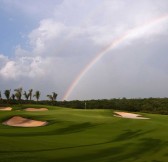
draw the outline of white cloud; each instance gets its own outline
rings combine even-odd
[[[151,39],[148,37],[153,37],[160,34],[167,33],[167,28],[168,26],[166,17],[164,20],[159,20],[161,16],[162,17],[167,15],[168,17],[167,10],[163,8],[163,4],[168,5],[168,2],[164,1],[161,2],[157,1],[154,2],[150,0],[146,1],[138,1],[133,3],[132,4],[130,0],[125,1],[121,0],[117,1],[113,0],[115,1],[104,1],[101,12],[97,13],[97,14],[90,22],[86,27],[90,34],[90,38],[98,45],[106,45],[111,42],[125,34],[129,32],[129,39],[141,39],[139,38],[146,39],[144,38]],[[159,9],[160,5],[162,5],[163,10]],[[103,10],[104,8],[104,12],[102,12]]]
[[[126,79],[126,85],[134,84],[133,88],[137,87],[136,81],[131,82],[131,77],[135,77],[140,78],[136,74],[142,71],[142,77],[146,77],[145,69],[149,69],[152,78],[154,78],[155,71],[157,71],[157,76],[167,79],[164,74],[160,75],[157,68],[147,65],[142,68],[142,63],[149,59],[146,57],[146,54],[150,59],[155,51],[160,48],[163,43],[161,41],[163,36],[167,34],[168,24],[166,18],[162,20],[157,17],[164,15],[167,10],[168,2],[161,0],[156,1],[150,0],[135,1],[129,0],[104,0],[99,1],[95,0],[91,1],[87,0],[78,0],[50,1],[29,1],[24,3],[19,0],[5,0],[4,3],[8,6],[12,5],[19,10],[19,13],[22,12],[31,17],[33,15],[41,18],[38,26],[27,34],[28,49],[20,45],[16,46],[15,54],[11,59],[3,55],[0,55],[0,76],[7,80],[14,80],[18,82],[28,83],[33,86],[35,85],[40,87],[40,84],[44,85],[45,92],[56,86],[62,96],[66,89],[78,74],[97,53],[99,53],[100,49],[106,46],[128,32],[121,42],[122,48],[119,47],[112,52],[111,56],[108,61],[97,63],[101,67],[93,72],[88,73],[76,89],[77,94],[72,99],[78,98],[83,98],[87,95],[91,98],[97,97],[112,96],[112,94],[109,87],[114,88],[118,87],[120,92],[118,96],[122,94],[127,94],[128,88],[124,88],[123,92],[120,88],[121,84],[124,86],[124,75]],[[135,51],[142,51],[142,57],[139,63],[133,63],[129,66],[124,62],[136,62],[137,60],[131,55],[128,48],[132,48],[136,49],[131,53],[140,53]],[[151,40],[159,40],[155,50],[152,49]],[[127,77],[127,73],[124,69],[126,65],[130,71],[129,76],[130,78]],[[116,53],[122,51],[126,56],[118,55]],[[146,48],[151,48],[150,55],[146,52]],[[146,87],[145,80],[140,88]],[[95,80],[94,76],[99,76],[103,76]],[[150,89],[151,89],[157,84],[153,84]],[[140,50],[139,44],[143,46]],[[90,93],[89,89],[94,90]],[[117,95],[117,88],[116,88],[115,92]],[[103,93],[99,95],[98,91]],[[112,55],[114,52],[117,56]],[[163,49],[167,49],[165,45]],[[111,87],[111,85],[114,81],[115,82]],[[159,79],[155,82],[158,83]]]
[[[0,71],[0,75],[5,78],[9,79],[12,78],[16,78],[17,76],[17,69],[16,65],[14,61],[8,61],[5,65]]]
[[[0,65],[1,67],[4,63],[8,61],[8,57],[2,54],[0,54]]]
[[[49,60],[44,60],[40,57],[30,57],[24,56],[26,57],[15,58],[15,60],[10,60],[6,61],[5,65],[0,69],[0,76],[6,79],[17,79],[17,80],[23,77],[33,78],[34,77],[40,77],[45,75],[45,71],[44,66],[45,68],[45,64],[50,64],[47,61]]]
[[[33,49],[33,52],[40,55],[46,52],[46,48],[49,49],[53,44],[56,46],[57,46],[55,42],[54,44],[54,41],[57,42],[57,38],[58,40],[66,30],[66,28],[63,24],[53,20],[54,19],[46,19],[41,21],[39,26],[38,28],[33,30],[29,35],[30,44]]]

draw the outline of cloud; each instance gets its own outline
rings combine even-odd
[[[131,3],[133,1],[126,0],[128,1],[124,1],[118,0],[120,1],[104,1],[103,6],[102,4],[102,9],[105,8],[105,12],[101,12],[97,13],[96,17],[92,20],[88,26],[88,30],[90,33],[90,38],[98,45],[106,45],[110,43],[119,37],[129,32],[129,39],[138,39],[142,38],[142,39],[156,36],[158,34],[162,34],[167,32],[167,26],[168,26],[166,18],[164,20],[160,20],[160,24],[159,22],[158,24],[160,17],[164,16],[166,17],[167,13],[167,8],[162,10],[158,7],[162,4],[162,7],[167,4],[164,0],[163,5],[162,2],[155,1],[153,4],[150,0],[146,1],[142,1],[134,3]],[[132,5],[128,5],[130,2],[131,4]]]
[[[8,60],[8,57],[2,54],[0,54],[0,67],[4,65]]]
[[[46,19],[41,21],[39,26],[38,28],[33,30],[29,35],[30,45],[33,49],[33,52],[40,55],[45,52],[46,52],[45,49],[49,49],[49,47],[53,46],[53,43],[56,46],[57,39],[60,39],[60,37],[64,37],[63,32],[67,31],[66,30],[66,26],[65,28],[64,24],[58,22],[53,20],[54,19]]]
[[[33,77],[45,75],[45,72],[43,68],[45,66],[46,60],[44,61],[40,60],[43,58],[37,57],[33,57],[35,58],[29,57],[21,57],[19,58],[15,58],[15,60],[7,60],[3,67],[0,70],[0,76],[6,79],[19,79],[19,78],[24,76],[32,78]]]
[[[110,52],[93,67],[87,74],[87,76],[83,77],[79,85],[77,85],[68,98],[70,100],[75,98],[82,99],[91,99],[114,98],[120,98],[125,97],[129,98],[150,97],[163,97],[167,96],[167,92],[168,88],[167,89],[166,82],[168,81],[167,72],[168,67],[167,63],[167,58],[165,48],[166,50],[166,43],[168,39],[161,37],[162,41],[158,40],[147,45],[145,42],[136,42],[132,45],[123,47],[123,48],[113,50]],[[162,45],[158,45],[159,41]]]
[[[46,17],[52,16],[55,9],[57,5],[59,5],[64,1],[62,0],[58,0],[52,1],[54,0],[48,0],[46,4],[46,1],[44,0],[36,0],[38,1],[31,0],[23,2],[22,0],[1,0],[2,6],[4,6],[4,9],[11,12],[22,12],[20,13],[24,14],[29,17],[32,17],[32,19],[36,18],[40,19]]]
[[[168,2],[163,0],[154,1],[150,0],[135,1],[129,0],[109,0],[99,1],[95,0],[91,1],[82,0],[79,2],[78,0],[50,1],[30,1],[23,3],[19,0],[6,0],[2,3],[9,8],[13,5],[14,9],[12,12],[23,13],[27,16],[31,17],[33,16],[38,19],[36,27],[26,35],[26,42],[17,45],[13,57],[8,57],[2,54],[0,56],[0,77],[7,81],[11,80],[9,85],[17,86],[22,85],[26,87],[34,87],[41,88],[46,92],[52,89],[58,90],[59,97],[61,98],[70,84],[87,64],[105,47],[120,37],[126,35],[116,49],[109,51],[107,56],[103,57],[82,79],[79,84],[71,94],[70,99],[74,99],[105,98],[125,96],[131,97],[136,96],[149,96],[158,90],[161,96],[161,90],[163,90],[166,82],[161,79],[168,80],[164,71],[166,64],[162,67],[161,65],[164,59],[167,46],[163,46],[164,42],[168,42],[166,38],[168,26],[167,18],[162,18],[168,10]],[[159,82],[163,85],[160,91],[155,87]],[[150,86],[148,82],[153,80],[156,76],[158,77]],[[163,51],[161,55],[158,55],[159,51]]]

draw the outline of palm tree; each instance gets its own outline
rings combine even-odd
[[[0,101],[2,99],[1,90],[0,92]]]
[[[27,92],[25,90],[23,94],[26,99],[27,101],[29,97],[29,93],[25,93]]]
[[[54,94],[50,95],[47,95],[48,98],[52,101],[56,101],[57,95],[57,93],[53,92],[52,93]]]
[[[30,98],[30,101],[32,99],[32,95],[33,89],[30,89],[28,94]]]
[[[9,100],[10,96],[10,94],[11,90],[6,90],[5,89],[4,94],[7,100]]]
[[[19,100],[21,100],[22,94],[22,88],[19,88],[14,90],[16,93],[15,92],[15,97]]]
[[[39,99],[41,94],[40,91],[36,91],[34,95],[32,96],[35,97],[38,102]]]
[[[52,98],[53,96],[53,101],[57,101],[56,100],[58,94],[54,92],[53,91],[53,95]]]
[[[47,95],[48,98],[52,101],[53,101],[53,96],[51,95]]]
[[[15,94],[12,94],[11,96],[12,100],[15,100]]]

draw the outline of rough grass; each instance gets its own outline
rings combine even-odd
[[[168,116],[163,115],[143,114],[146,117],[152,118],[149,120],[126,119],[114,117],[112,110],[81,110],[48,106],[46,106],[50,111],[38,112],[15,111],[7,112],[0,112],[0,122],[12,116],[17,115],[34,119],[45,120],[50,121],[48,126],[33,128],[25,128],[5,126],[0,124],[0,162],[68,162],[167,162],[168,158]],[[41,106],[30,105],[24,106],[19,107],[13,107],[16,109],[30,107],[45,107]]]

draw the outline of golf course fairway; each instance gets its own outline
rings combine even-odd
[[[115,111],[111,110],[100,110],[96,109],[92,110],[85,110],[65,108],[50,106],[45,106],[49,111],[32,111],[34,112],[24,111],[26,107],[24,104],[22,110],[17,112],[15,107],[13,107],[12,111],[0,111],[0,162],[168,162],[168,116],[165,115],[137,113],[149,119],[147,120],[141,120],[117,117],[113,115]],[[1,124],[13,116],[19,116],[33,120],[46,121],[49,123],[45,126],[37,127],[14,127]],[[27,105],[27,107],[38,107],[34,105]]]

